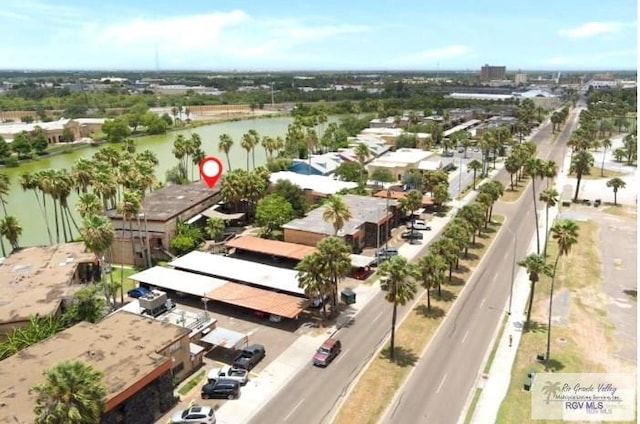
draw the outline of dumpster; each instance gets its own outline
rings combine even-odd
[[[341,298],[342,302],[348,305],[350,304],[354,304],[356,301],[356,293],[351,290],[350,288],[345,288],[341,293]]]

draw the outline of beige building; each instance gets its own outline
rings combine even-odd
[[[67,302],[71,300],[75,291],[82,287],[82,283],[92,280],[95,256],[85,251],[84,243],[69,243],[49,246],[23,248],[9,255],[0,265],[0,339],[13,329],[26,325],[30,316],[55,316],[62,312]]]
[[[173,389],[173,378],[179,381],[191,372],[190,355],[189,329],[170,324],[127,312],[117,312],[95,324],[82,322],[61,332],[42,342],[31,346],[0,362],[0,379],[3,383],[0,389],[0,423],[33,423],[33,410],[36,398],[29,388],[43,381],[43,373],[63,361],[76,360],[91,366],[103,374],[102,382],[107,392],[103,422],[110,422],[138,424],[150,424],[175,404]],[[140,410],[139,404],[145,404],[144,410]]]
[[[401,181],[409,170],[418,168],[421,161],[425,160],[434,154],[433,152],[420,149],[402,148],[393,152],[389,152],[373,160],[366,166],[370,177],[376,169],[385,169],[391,172],[396,181]]]
[[[49,144],[60,143],[62,140],[63,132],[66,128],[70,130],[73,136],[73,142],[86,137],[91,137],[93,134],[100,133],[105,119],[99,118],[85,118],[69,119],[61,118],[60,120],[48,122],[24,123],[18,123],[0,124],[0,134],[8,143],[18,134],[25,132],[30,133],[39,128],[43,130]]]
[[[216,213],[210,210],[221,200],[220,185],[215,186],[211,190],[202,180],[186,185],[170,185],[145,195],[139,220],[134,219],[130,233],[129,221],[125,223],[122,216],[114,209],[107,212],[116,233],[116,237],[112,246],[113,262],[141,266],[146,266],[145,248],[147,233],[149,247],[152,258],[160,260],[167,260],[171,258],[168,252],[170,248],[170,242],[176,232],[178,220],[186,222],[200,214]]]

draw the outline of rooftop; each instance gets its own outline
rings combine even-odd
[[[387,200],[373,197],[353,195],[349,194],[342,197],[352,214],[352,219],[346,221],[344,226],[338,235],[341,236],[355,233],[365,222],[374,223],[378,223],[391,216],[390,212],[386,211]],[[289,229],[330,235],[334,235],[335,231],[332,225],[321,218],[325,208],[322,206],[311,211],[305,217],[293,220],[282,226],[285,229]],[[390,200],[389,205],[393,206],[397,204],[397,200]]]
[[[79,263],[93,262],[95,257],[92,253],[86,253],[84,243],[69,243],[49,246],[37,247],[27,247],[11,254],[0,263],[0,322],[11,322],[27,320],[29,315],[49,315],[57,311],[64,297],[72,295],[79,285],[72,287],[70,283]]]
[[[279,180],[287,180],[294,184],[299,186],[303,189],[310,190],[314,192],[327,195],[330,194],[334,194],[345,189],[352,189],[357,187],[357,183],[337,180],[332,177],[319,175],[306,175],[288,171],[281,171],[279,172],[275,172],[270,175],[270,180],[272,184],[276,184]]]
[[[181,214],[195,206],[215,196],[219,196],[220,190],[220,184],[218,184],[211,189],[202,181],[198,181],[187,185],[169,185],[152,192],[146,195],[143,202],[143,208],[147,220],[156,221],[167,221]],[[106,213],[109,217],[119,219],[121,217],[114,208]]]
[[[405,166],[418,163],[421,161],[426,159],[434,154],[433,152],[420,149],[402,148],[392,152],[388,152],[369,163],[368,167],[384,167]]]
[[[82,322],[18,353],[0,362],[0,381],[4,382],[0,388],[0,423],[32,422],[35,396],[29,393],[30,387],[43,381],[43,372],[61,362],[67,360],[79,360],[104,374],[102,381],[107,390],[107,408],[114,407],[109,402],[168,362],[171,359],[156,353],[188,334],[190,330],[124,311],[112,314],[97,324]]]
[[[171,262],[169,266],[187,271],[254,285],[279,291],[298,294],[304,294],[304,290],[298,288],[297,271],[271,266],[221,255],[217,255],[199,251],[193,251]]]
[[[130,276],[129,278],[133,280],[147,285],[171,290],[196,296],[202,296],[214,289],[227,283],[227,281],[211,277],[178,270],[173,268],[159,266],[155,266]]]
[[[226,248],[232,248],[265,254],[273,255],[296,260],[301,260],[307,255],[315,252],[317,250],[314,247],[275,240],[270,240],[252,236],[239,236],[225,243]]]

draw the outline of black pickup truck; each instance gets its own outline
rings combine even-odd
[[[258,344],[254,344],[247,347],[241,351],[235,359],[233,363],[233,367],[241,369],[250,370],[265,357],[266,354],[264,346]]]

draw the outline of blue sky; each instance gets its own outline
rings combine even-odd
[[[160,69],[217,70],[392,70],[479,69],[483,64],[504,65],[510,70],[637,69],[637,6],[635,0],[369,0],[286,0],[1,0],[0,8],[0,69],[156,69],[156,49]]]

